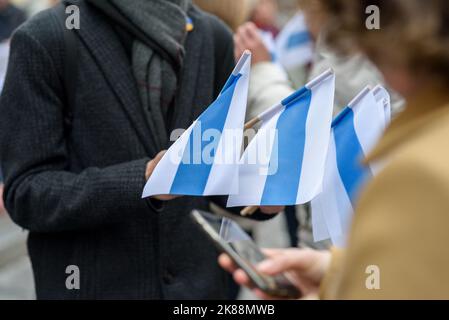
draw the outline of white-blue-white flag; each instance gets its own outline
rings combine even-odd
[[[280,63],[287,71],[297,67],[310,63],[313,58],[313,43],[303,15],[302,13],[297,13],[286,25],[279,34],[276,39],[276,61]]]
[[[374,89],[366,88],[336,117],[332,124],[332,130],[323,183],[323,192],[312,201],[312,219],[314,240],[319,241],[331,239],[334,245],[344,246],[348,230],[350,226],[355,203],[364,184],[369,180],[379,171],[379,167],[372,165],[365,166],[362,162],[365,157],[373,148],[378,141],[390,119],[391,112],[388,92],[383,88],[379,86]]]
[[[334,102],[335,78],[333,72],[329,70],[277,105],[271,108],[259,116],[262,125],[257,134],[250,143],[242,156],[238,178],[239,194],[229,196],[228,206],[289,205],[302,204],[310,201],[321,191],[325,160],[330,136],[330,129]]]
[[[155,195],[188,195],[195,196],[226,195],[238,192],[238,186],[233,183],[237,174],[242,145],[243,130],[246,110],[251,60],[251,54],[248,50],[238,62],[235,69],[218,97],[180,137],[169,149],[154,170],[143,191],[143,198]]]

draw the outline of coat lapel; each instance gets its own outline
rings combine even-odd
[[[86,46],[94,58],[101,69],[110,87],[115,94],[126,114],[136,131],[142,143],[149,155],[154,155],[161,150],[156,150],[154,141],[147,123],[144,118],[144,114],[142,109],[136,82],[133,75],[131,65],[124,49],[120,41],[111,27],[105,20],[103,16],[92,7],[82,2],[76,2],[80,5],[81,19],[81,28],[78,30],[81,40]]]

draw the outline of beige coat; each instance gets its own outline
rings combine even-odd
[[[449,299],[449,93],[425,93],[414,99],[403,113],[394,121],[377,147],[370,157],[368,161],[383,161],[385,168],[367,187],[358,204],[346,252],[335,251],[332,265],[322,285],[322,297],[326,299]],[[365,282],[369,276],[366,271],[369,266],[377,266],[380,272],[380,290],[368,290]]]

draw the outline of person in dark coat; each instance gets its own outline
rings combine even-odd
[[[170,145],[169,134],[173,129],[188,127],[219,93],[234,65],[232,38],[230,31],[216,18],[201,11],[185,0],[96,0],[73,0],[67,2],[78,6],[80,14],[80,29],[76,30],[78,66],[76,74],[77,87],[72,110],[68,110],[67,94],[64,88],[64,35],[54,8],[40,13],[20,27],[13,35],[9,68],[0,103],[0,161],[5,178],[4,200],[9,213],[16,223],[29,231],[28,248],[33,268],[38,299],[221,299],[226,297],[226,277],[216,263],[217,253],[212,244],[190,220],[189,213],[193,208],[208,209],[210,198],[184,197],[162,203],[154,199],[142,200],[141,195],[145,182],[145,173],[150,160]],[[67,289],[66,282],[72,266],[79,268],[80,289]],[[185,26],[187,15],[193,23],[193,29],[189,33]],[[266,219],[272,216],[258,212],[254,219]]]

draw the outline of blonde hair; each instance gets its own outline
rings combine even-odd
[[[199,7],[203,10],[210,13],[215,15],[224,21],[231,29],[235,31],[241,25],[249,19],[256,5],[258,0],[194,0],[193,2]]]
[[[328,5],[328,9],[332,17],[332,25],[327,36],[327,42],[335,48],[344,52],[357,48],[361,49],[376,63],[382,63],[401,64],[417,75],[424,74],[435,76],[449,83],[449,1],[443,0],[320,0]],[[370,4],[378,7],[380,12],[380,29],[369,30],[366,26],[366,20],[368,16],[365,11]]]

